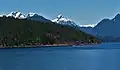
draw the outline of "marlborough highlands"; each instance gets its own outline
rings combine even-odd
[[[47,19],[42,16],[39,15],[34,13],[30,13],[26,15],[25,15],[20,12],[11,12],[10,14],[6,15],[1,15],[0,18],[0,46],[1,48],[14,47],[28,47],[39,46],[37,47],[43,46],[47,46],[52,45],[50,46],[56,45],[54,46],[69,45],[80,45],[95,44],[100,43],[100,40],[94,36],[86,33],[80,30],[80,27],[75,24],[72,20],[66,19],[61,15],[59,15],[56,19],[52,20]]]

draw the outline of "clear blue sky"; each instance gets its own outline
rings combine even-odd
[[[59,13],[61,13],[65,16],[72,19],[73,20],[78,24],[93,24],[99,22],[102,18],[107,17],[111,17],[115,15],[117,13],[115,12],[120,12],[120,3],[119,5],[120,1],[118,0],[0,0],[1,4],[0,5],[0,12],[3,13],[7,13],[9,12],[18,10],[24,13],[31,12],[35,12],[39,13],[47,18],[51,19],[56,17]]]

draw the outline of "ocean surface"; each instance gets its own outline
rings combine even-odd
[[[0,49],[0,70],[120,70],[120,43],[105,43],[107,44],[92,45],[82,46],[66,47],[68,46],[62,47],[40,48],[23,48],[5,49]]]

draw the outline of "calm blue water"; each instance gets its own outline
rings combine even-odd
[[[18,49],[0,49],[0,70],[120,70],[120,43],[113,44],[103,44],[97,45],[91,46],[93,45],[86,46],[84,46],[88,48],[74,48],[61,47],[63,48],[36,48]],[[97,47],[95,48],[89,49],[89,47]],[[100,48],[101,47],[103,48]]]

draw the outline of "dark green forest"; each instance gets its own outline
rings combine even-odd
[[[52,22],[46,23],[38,21],[31,20],[27,19],[17,19],[12,17],[8,17],[2,16],[4,17],[0,17],[0,45],[6,46],[10,46],[17,45],[17,46],[21,44],[28,45],[35,44],[33,43],[49,44],[67,43],[70,42],[81,41],[86,43],[91,42],[98,42],[98,40],[94,37],[83,32],[78,29],[74,28],[70,26],[64,26],[59,24],[53,23]]]

